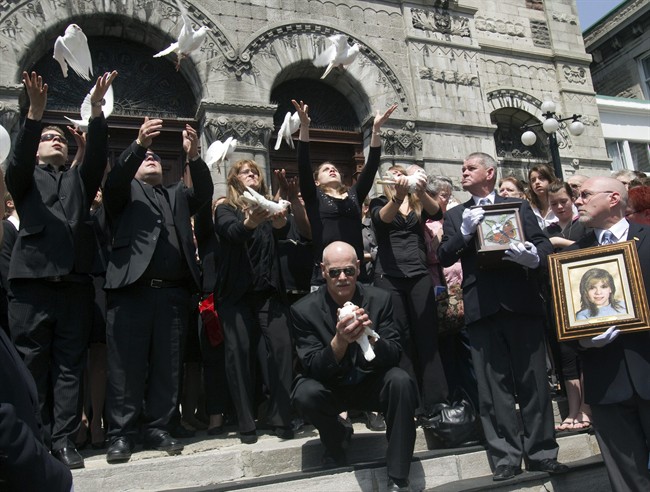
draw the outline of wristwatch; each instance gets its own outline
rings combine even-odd
[[[91,107],[102,107],[106,102],[107,101],[103,98],[102,100],[98,101],[91,102]]]

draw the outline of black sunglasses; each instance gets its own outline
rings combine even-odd
[[[356,272],[356,268],[354,267],[347,267],[343,268],[333,268],[329,269],[328,273],[331,278],[338,278],[342,272],[343,273],[344,273],[346,277],[353,277]]]
[[[57,139],[62,143],[67,145],[68,141],[65,137],[57,133],[47,133],[41,135],[40,140],[42,142],[51,141],[55,139]]]

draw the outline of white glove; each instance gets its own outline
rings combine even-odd
[[[468,208],[463,211],[461,229],[461,233],[465,236],[474,234],[477,228],[479,223],[483,220],[484,214],[484,209],[480,207],[476,208]]]
[[[540,264],[540,259],[536,247],[530,242],[527,241],[523,243],[520,242],[511,244],[508,250],[505,251],[505,255],[503,259],[508,261],[512,261],[528,268],[535,268]]]
[[[610,343],[617,338],[620,333],[620,330],[616,329],[616,324],[605,331],[605,332],[590,339],[583,339],[579,340],[579,344],[584,348],[600,348]]]

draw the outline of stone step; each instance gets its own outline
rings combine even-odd
[[[83,451],[87,468],[73,471],[75,492],[169,490],[286,490],[288,482],[293,490],[302,489],[312,491],[383,490],[386,480],[385,459],[386,441],[384,432],[370,432],[362,422],[354,422],[355,433],[348,450],[349,467],[324,471],[319,468],[322,451],[317,431],[311,426],[305,426],[293,440],[283,441],[272,435],[260,433],[259,441],[254,445],[241,445],[234,427],[226,436],[206,437],[204,433],[196,438],[184,440],[186,445],[182,455],[170,456],[163,452],[136,450],[128,464],[108,465],[103,451]],[[462,448],[428,450],[424,432],[418,428],[414,459],[411,469],[411,481],[415,490],[423,490],[459,481],[491,475],[485,451],[480,445]],[[597,455],[599,451],[594,437],[585,432],[559,437],[561,461],[570,463]]]

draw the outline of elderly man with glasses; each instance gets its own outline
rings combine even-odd
[[[357,283],[360,263],[353,247],[345,242],[333,242],[324,249],[321,270],[326,284],[293,305],[292,314],[297,352],[303,366],[303,376],[295,382],[292,397],[295,406],[318,430],[325,449],[323,466],[342,466],[346,464],[345,448],[350,440],[353,429],[338,419],[338,413],[349,408],[383,412],[386,421],[388,442],[387,455],[387,490],[409,490],[409,472],[415,441],[414,413],[418,403],[418,392],[416,384],[407,373],[398,367],[401,350],[398,331],[394,322],[390,296],[386,291]],[[380,337],[369,337],[374,358],[362,350],[359,341],[368,327],[375,331]],[[340,316],[341,309],[348,301],[355,306],[351,314]]]

